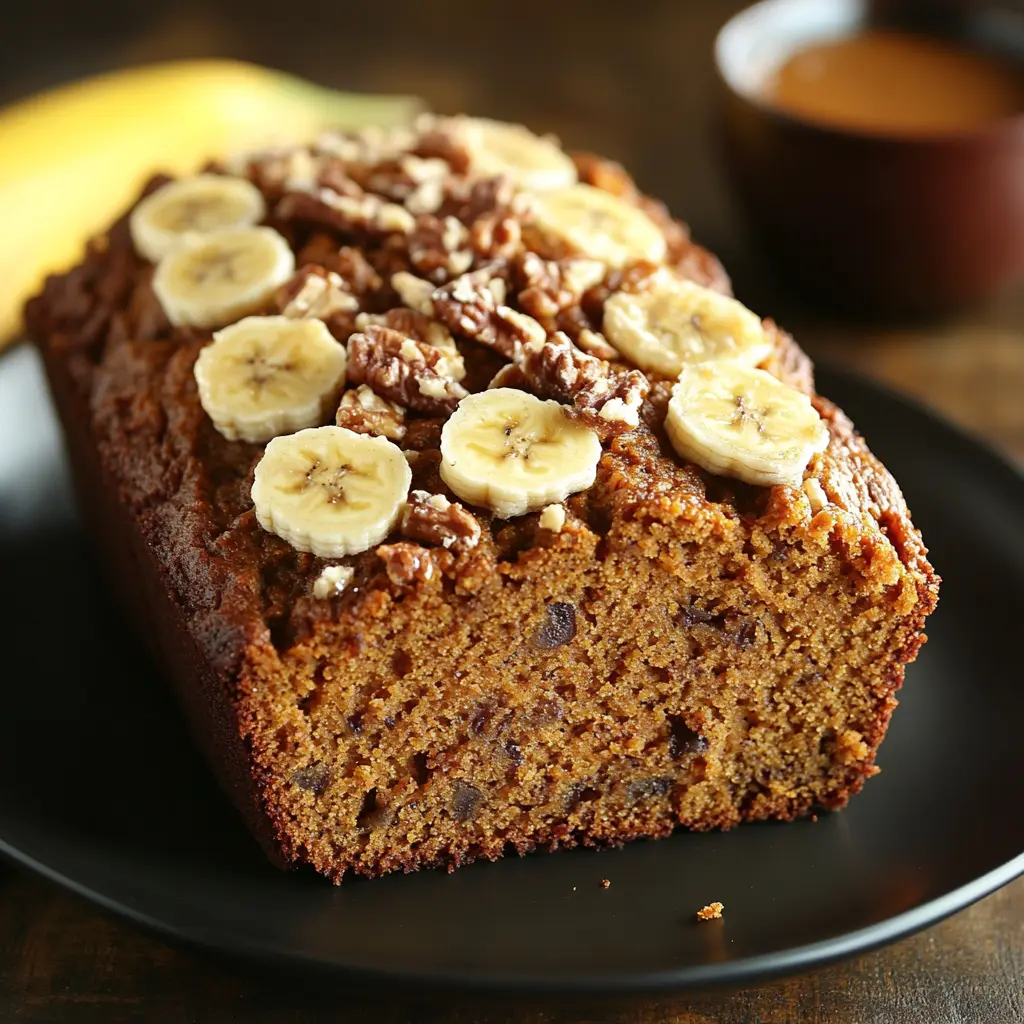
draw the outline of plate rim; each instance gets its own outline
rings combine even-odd
[[[461,967],[431,968],[343,964],[320,955],[278,945],[246,941],[244,934],[227,935],[173,924],[41,860],[0,836],[0,856],[111,914],[175,944],[233,958],[248,964],[260,963],[280,969],[298,969],[349,981],[382,982],[403,991],[461,991],[482,995],[601,995],[682,992],[760,982],[820,967],[873,950],[909,936],[956,913],[1024,874],[1024,851],[955,888],[867,926],[813,942],[741,958],[648,971],[596,974],[574,971],[551,976],[528,971],[498,972]],[[815,366],[815,376],[848,383],[877,395],[937,427],[959,446],[983,454],[988,472],[997,472],[1002,483],[1024,490],[1024,470],[993,443],[953,421],[924,402],[862,372],[823,360]],[[714,921],[702,927],[717,927]]]
[[[458,991],[494,995],[576,995],[653,994],[720,988],[743,983],[768,981],[864,954],[912,935],[963,910],[1024,874],[1024,851],[982,875],[946,893],[879,922],[831,938],[755,956],[652,972],[606,973],[600,977],[572,973],[554,976],[524,972],[509,974],[460,969],[388,968],[370,966],[342,965],[319,956],[202,935],[172,925],[109,896],[35,859],[0,838],[0,855],[114,915],[155,934],[184,946],[234,958],[249,964],[259,963],[326,974],[351,982],[366,981],[389,984],[403,990]]]

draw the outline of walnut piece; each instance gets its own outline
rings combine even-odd
[[[337,251],[326,266],[336,272],[345,281],[347,289],[359,298],[377,292],[384,285],[380,276],[360,249],[342,245]]]
[[[812,514],[816,514],[829,504],[829,500],[826,493],[817,478],[810,477],[803,482],[802,488],[809,501]]]
[[[368,126],[360,131],[347,133],[335,131],[325,132],[315,140],[314,148],[316,152],[336,157],[346,163],[359,164],[378,164],[388,160],[395,160],[414,149],[420,140],[417,126],[400,125],[390,127]]]
[[[357,388],[346,391],[343,395],[336,416],[336,424],[358,433],[383,436],[396,441],[401,440],[405,435],[405,408],[375,394],[371,388],[361,383]]]
[[[437,283],[445,282],[467,271],[473,262],[473,253],[467,248],[469,238],[466,226],[457,218],[451,215],[442,217],[429,213],[416,217],[414,226],[408,238],[408,260],[418,273]]]
[[[367,384],[377,394],[403,406],[436,415],[451,413],[467,392],[458,382],[438,371],[438,365],[444,366],[445,354],[443,350],[416,340],[395,330],[372,323],[363,333],[352,334],[348,342],[348,380],[356,384]]]
[[[501,177],[465,181],[460,194],[458,182],[453,188],[451,201],[446,208],[457,219],[468,226],[469,243],[474,253],[484,260],[511,259],[521,252],[523,247],[521,222],[528,214],[528,196],[517,191],[509,179]]]
[[[503,275],[507,268],[503,263],[497,262],[463,275],[434,291],[432,299],[435,314],[451,331],[460,333],[510,359],[516,359],[525,343],[542,341],[544,328],[535,320],[506,306],[507,284]]]
[[[319,178],[330,158],[319,154],[315,154],[305,147],[283,147],[250,154],[227,161],[227,168],[230,173],[247,176],[265,194],[275,198],[289,191],[315,191]]]
[[[347,246],[339,246],[337,238],[325,232],[317,232],[297,253],[297,266],[313,265],[338,274],[347,290],[361,301],[379,291],[383,284],[381,277],[359,249]]]
[[[297,319],[315,318],[323,321],[336,339],[343,344],[356,328],[356,315],[360,307],[360,301],[350,290],[344,278],[336,272],[318,265],[308,264],[303,266],[275,292],[273,303],[276,310],[286,317]]]
[[[460,382],[466,375],[464,361],[450,333],[444,325],[429,317],[412,309],[398,307],[381,314],[359,314],[355,319],[356,328],[362,331],[373,325],[389,328],[439,350],[443,354],[433,367],[436,373]]]
[[[461,276],[433,292],[432,301],[436,316],[451,329],[493,349],[512,361],[522,372],[532,391],[540,396],[573,405],[578,417],[605,438],[633,429],[639,424],[639,411],[651,385],[639,370],[615,373],[608,363],[583,351],[562,331],[549,335],[536,319],[505,305],[505,264],[496,263]]]
[[[600,323],[601,309],[592,310],[593,320],[584,307],[583,298],[587,291],[601,283],[607,272],[606,266],[601,262],[585,258],[569,257],[556,260],[545,260],[533,252],[520,254],[513,267],[519,303],[525,311],[542,323],[549,334],[561,329],[577,342],[585,332],[594,333],[592,328]],[[600,359],[614,356],[599,355]]]
[[[359,307],[359,302],[347,289],[343,280],[339,274],[314,265],[302,266],[275,294],[275,303],[284,316],[294,318],[314,318],[326,320],[336,312],[355,312]]]
[[[645,375],[636,370],[614,373],[607,363],[583,352],[575,346],[566,334],[558,332],[539,345],[525,346],[518,362],[533,391],[540,396],[571,404],[577,417],[605,438],[635,429],[639,422],[639,410],[651,386]]]
[[[428,122],[425,117],[417,126],[421,132],[416,148],[416,155],[425,158],[435,158],[444,160],[456,174],[463,175],[468,171],[471,162],[469,153],[447,123],[448,119],[434,117]]]
[[[340,565],[333,565],[325,567],[313,584],[313,596],[322,600],[342,593],[350,584],[354,576],[354,569],[348,566]]]
[[[469,232],[471,248],[478,254],[487,259],[501,258],[506,259],[513,257],[522,249],[522,231],[518,220],[509,215],[492,214],[477,219],[472,225]]]
[[[560,533],[565,524],[566,518],[566,512],[563,504],[552,504],[544,507],[538,520],[538,526],[543,529],[556,533]]]
[[[520,255],[514,265],[517,283],[520,290],[520,301],[526,310],[539,318],[554,316],[561,310],[578,303],[583,294],[603,280],[607,271],[606,266],[599,261],[578,257],[570,257],[557,260],[546,260],[531,251]]]
[[[399,164],[402,174],[408,178],[413,186],[404,204],[409,212],[417,216],[423,213],[436,213],[444,201],[447,180],[451,176],[452,170],[446,162],[435,157],[422,158],[410,155],[402,158]]]
[[[431,296],[436,287],[432,283],[402,270],[391,276],[391,285],[404,305],[431,318],[434,314]]]
[[[401,524],[401,532],[407,536],[427,543],[439,545],[457,552],[469,550],[479,543],[482,531],[478,520],[460,504],[452,502],[443,495],[415,489],[410,494]]]
[[[436,570],[434,561],[429,550],[416,544],[403,542],[379,546],[375,552],[383,560],[388,578],[398,586],[409,587],[428,582],[434,577]]]
[[[350,181],[349,194],[345,194],[332,187],[320,187],[314,192],[289,192],[276,207],[277,216],[284,221],[295,221],[320,225],[341,233],[388,234],[409,234],[415,228],[415,218],[403,207],[362,191],[356,183]]]

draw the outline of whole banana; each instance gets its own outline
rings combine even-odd
[[[22,304],[48,274],[77,260],[86,239],[109,223],[126,206],[148,176],[157,171],[179,174],[193,171],[207,159],[276,144],[306,141],[326,128],[358,128],[371,123],[385,125],[407,122],[422,108],[419,101],[406,97],[339,93],[277,71],[237,61],[207,60],[175,62],[110,73],[43,93],[0,110],[0,283],[0,349],[20,332]]]

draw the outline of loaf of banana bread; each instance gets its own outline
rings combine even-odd
[[[26,308],[67,435],[83,512],[128,606],[171,676],[207,756],[272,858],[284,865],[307,863],[334,880],[579,844],[605,844],[841,807],[872,774],[906,665],[917,653],[939,586],[899,489],[841,412],[814,391],[811,364],[788,335],[737,302],[719,263],[614,163],[562,149],[523,128],[474,118],[429,117],[408,128],[323,137],[308,147],[260,153],[182,180],[153,179],[139,203]]]

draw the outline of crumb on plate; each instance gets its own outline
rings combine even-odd
[[[721,919],[723,915],[724,905],[723,903],[716,901],[705,906],[696,912],[698,920],[703,921]]]

